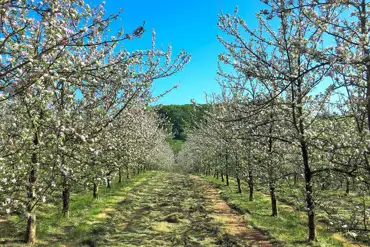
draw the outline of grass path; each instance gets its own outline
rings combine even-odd
[[[222,229],[225,234],[224,236],[235,240],[240,243],[244,244],[246,246],[259,246],[268,247],[273,246],[266,238],[261,231],[250,227],[247,222],[244,216],[239,214],[228,205],[225,201],[221,199],[219,194],[217,190],[208,183],[202,179],[197,176],[192,176],[191,178],[197,181],[199,186],[201,187],[205,194],[205,197],[208,203],[208,209],[210,209],[210,215],[215,221],[220,223]]]
[[[42,234],[37,246],[57,246],[61,247],[90,246],[146,246],[150,247],[161,246],[189,246],[193,247],[202,246],[260,246],[267,247],[272,246],[260,232],[249,227],[242,216],[228,206],[220,197],[216,190],[206,181],[196,176],[188,176],[174,173],[148,172],[135,179],[132,183],[115,191],[108,196],[92,203],[84,214],[76,214],[67,221],[56,224],[45,216],[40,223],[43,228],[51,228],[52,230]],[[80,202],[76,201],[77,207]]]
[[[130,191],[124,200],[118,203],[114,211],[108,213],[108,218],[97,227],[93,237],[88,241],[98,246],[195,246],[271,246],[264,240],[262,235],[252,235],[251,239],[247,233],[248,228],[241,217],[224,203],[207,182],[197,177],[192,177],[176,174],[168,173],[164,174],[158,174]]]

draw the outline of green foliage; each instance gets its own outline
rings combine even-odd
[[[161,106],[157,112],[161,116],[167,118],[172,125],[171,129],[174,139],[179,140],[186,140],[188,130],[196,128],[196,124],[202,121],[204,117],[205,112],[209,109],[210,105],[197,105],[195,106],[191,104],[187,104],[183,105],[165,105]]]

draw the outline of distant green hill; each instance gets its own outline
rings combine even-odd
[[[166,117],[172,125],[173,140],[181,140],[186,141],[188,131],[196,127],[196,123],[202,120],[204,116],[205,112],[210,106],[205,104],[203,105],[197,105],[195,106],[191,104],[187,104],[183,105],[164,105],[158,108],[158,112],[162,117]]]

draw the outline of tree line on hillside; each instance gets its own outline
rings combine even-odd
[[[316,239],[317,214],[325,215],[328,228],[352,234],[368,241],[369,233],[370,145],[370,49],[369,45],[370,25],[369,20],[370,0],[338,0],[330,1],[308,0],[262,0],[266,8],[256,15],[259,24],[253,30],[238,13],[238,8],[231,14],[220,14],[218,25],[223,34],[217,38],[226,51],[219,55],[219,82],[223,93],[210,95],[208,102],[211,106],[206,115],[205,121],[198,123],[199,127],[191,132],[179,156],[183,168],[191,172],[198,172],[218,176],[229,185],[230,176],[237,181],[238,191],[242,193],[242,180],[247,182],[249,189],[249,200],[253,200],[254,187],[267,185],[271,203],[271,216],[278,216],[277,191],[287,186],[297,192],[297,203],[307,215],[308,239],[312,241]]]
[[[173,135],[173,139],[177,140],[181,140],[186,141],[188,131],[197,128],[197,123],[203,119],[205,113],[210,106],[206,104],[195,105],[191,104],[185,104],[183,105],[161,105],[157,111],[160,117],[167,119],[170,126],[167,126]]]
[[[99,187],[104,185],[109,188],[115,177],[121,183],[123,174],[136,173],[141,170],[170,166],[173,162],[173,153],[166,139],[169,134],[162,128],[163,122],[148,105],[159,98],[151,94],[153,80],[173,75],[181,70],[191,57],[183,50],[172,61],[172,49],[160,50],[155,47],[155,31],[152,32],[152,41],[147,50],[128,51],[122,47],[124,42],[134,42],[144,34],[146,28],[142,25],[131,31],[122,29],[114,33],[110,30],[114,22],[120,18],[121,13],[107,15],[103,4],[91,6],[82,0],[2,0],[0,4],[0,148],[0,217],[19,217],[19,222],[25,226],[25,243],[36,243],[37,209],[47,203],[59,203],[64,216],[68,218],[70,197],[78,192],[90,190],[95,199],[99,197]]]

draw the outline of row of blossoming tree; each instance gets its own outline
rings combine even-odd
[[[110,25],[120,17],[120,13],[109,15],[105,14],[104,3],[95,7],[90,6],[82,0],[1,0],[0,5],[0,191],[0,216],[17,215],[27,222],[25,242],[33,244],[36,240],[36,218],[38,206],[62,196],[61,205],[64,216],[68,217],[71,193],[91,189],[95,198],[99,196],[99,186],[103,184],[110,187],[113,179],[117,176],[120,183],[125,172],[170,165],[173,160],[172,150],[165,141],[167,135],[160,127],[162,123],[148,105],[159,97],[152,96],[151,87],[154,80],[170,76],[183,68],[191,57],[183,50],[173,60],[171,49],[164,51],[155,48],[155,32],[148,50],[126,51],[122,42],[134,42],[145,33],[144,25],[128,32],[122,29],[113,34]]]
[[[368,193],[370,178],[369,148],[370,138],[370,72],[369,39],[370,25],[369,21],[370,1],[366,0],[262,0],[266,8],[257,14],[257,28],[251,29],[235,9],[233,14],[220,14],[218,25],[224,35],[218,37],[219,41],[225,48],[226,52],[219,55],[219,81],[222,91],[219,95],[212,95],[207,99],[213,106],[206,118],[193,132],[178,158],[188,170],[221,176],[229,185],[229,175],[236,179],[239,193],[241,190],[241,181],[246,180],[250,190],[249,199],[253,200],[254,185],[258,182],[268,185],[273,216],[278,215],[276,196],[276,190],[282,182],[293,180],[296,187],[301,186],[302,192],[300,202],[307,213],[308,240],[316,239],[315,212],[319,210],[328,213],[333,227],[351,231],[354,235],[368,233],[369,211],[365,198]],[[345,214],[333,205],[328,191],[320,193],[326,186],[332,189],[344,186],[348,194],[353,180],[355,193],[364,199],[345,205],[345,212],[355,209],[351,214]]]

